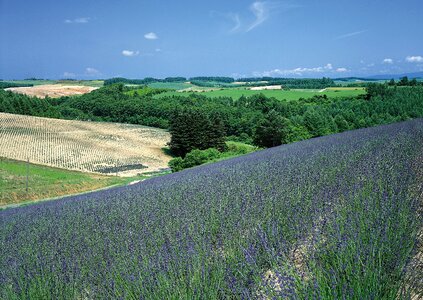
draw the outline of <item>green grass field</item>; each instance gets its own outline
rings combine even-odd
[[[175,91],[163,93],[155,96],[156,97],[161,97],[174,95],[181,96],[186,96],[192,93],[197,93],[205,96],[212,97],[231,97],[236,100],[243,96],[250,96],[261,93],[268,97],[273,97],[280,100],[297,100],[300,98],[310,98],[316,95],[325,95],[329,97],[338,97],[357,96],[365,93],[364,88],[328,88],[321,92],[318,90],[305,90],[307,89],[299,90],[263,90],[259,91],[243,89],[221,89],[209,91],[185,92],[177,92]]]
[[[54,82],[58,84],[69,85],[78,85],[94,87],[101,87],[104,85],[104,81],[102,80],[59,80]]]
[[[184,82],[156,82],[148,84],[149,87],[154,88],[167,88],[171,89],[180,90],[192,87],[195,87],[192,84]]]
[[[26,190],[27,164],[24,162],[0,158],[0,207],[11,204],[15,204],[25,202],[84,192],[102,188],[114,185],[123,185],[135,180],[139,180],[147,177],[133,177],[127,178],[101,175],[78,172],[32,164],[29,164],[28,173],[28,193]]]

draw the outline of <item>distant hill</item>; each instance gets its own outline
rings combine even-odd
[[[375,75],[363,77],[352,77],[336,78],[332,80],[339,81],[364,81],[383,80],[388,80],[393,79],[397,80],[401,78],[406,76],[410,79],[417,78],[415,79],[423,78],[423,72],[416,72],[412,73],[394,74],[389,74]]]
[[[422,78],[423,78],[423,72],[416,72],[412,73],[396,74],[394,74],[374,75],[374,76],[367,77],[365,78],[372,79],[381,79],[379,80],[386,79],[399,79],[406,76],[410,79],[417,78],[415,79]]]

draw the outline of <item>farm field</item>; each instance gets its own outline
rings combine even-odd
[[[0,210],[2,206],[61,196],[93,190],[118,184],[122,184],[141,179],[141,177],[135,177],[127,178],[112,176],[106,176],[95,174],[78,172],[32,164],[28,164],[24,162],[0,158]],[[28,191],[26,190],[27,178],[27,170],[28,172]]]
[[[417,209],[421,206],[423,157],[423,118],[417,120],[346,132],[286,145],[152,179],[133,185],[0,211],[0,241],[5,247],[0,248],[0,297],[6,299],[28,298],[77,299],[89,298],[110,299],[276,299],[419,299],[422,293],[421,276],[410,263],[418,256],[416,238],[423,220]]]
[[[364,88],[340,88],[336,88],[324,89],[323,91],[315,90],[310,89],[310,90],[305,89],[297,90],[294,89],[286,91],[284,90],[253,90],[233,88],[234,89],[221,89],[202,91],[198,91],[192,90],[184,92],[182,91],[178,92],[176,91],[159,94],[154,97],[170,96],[174,95],[178,96],[183,95],[188,95],[193,92],[196,92],[202,95],[210,97],[231,97],[235,100],[239,99],[242,96],[251,96],[255,94],[263,94],[267,97],[273,97],[280,100],[297,100],[300,98],[310,98],[316,95],[325,95],[328,97],[340,97],[357,96],[365,93]]]
[[[99,87],[103,86],[104,81],[102,80],[52,80],[34,79],[29,79],[27,80],[11,80],[1,81],[3,82],[19,84],[31,84],[35,86],[40,85],[50,85],[54,84],[71,85],[79,85],[86,86]]]
[[[155,82],[153,83],[148,84],[149,87],[154,88],[167,88],[171,89],[180,90],[193,87],[195,86],[187,82]]]
[[[90,122],[63,120],[28,116],[0,113],[0,157],[24,161],[28,159],[32,163],[72,170],[122,176],[133,176],[141,173],[159,171],[167,168],[167,164],[171,157],[165,154],[162,149],[170,139],[169,133],[164,130],[142,126],[113,123]]]
[[[46,85],[38,85],[31,87],[16,87],[8,88],[4,89],[15,93],[19,93],[40,98],[50,97],[51,98],[56,98],[64,96],[82,95],[83,94],[88,93],[98,88],[94,87],[79,85],[73,85],[51,84]]]

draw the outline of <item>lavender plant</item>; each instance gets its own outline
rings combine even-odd
[[[415,249],[417,231],[422,225],[422,216],[417,213],[422,187],[421,169],[423,160],[423,119],[347,132],[273,148],[236,158],[148,180],[135,185],[0,211],[0,297],[6,299],[252,299],[395,299],[415,294],[403,280],[407,264]]]

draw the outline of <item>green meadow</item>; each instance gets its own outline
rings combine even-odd
[[[0,158],[0,207],[7,205],[20,203],[78,193],[89,191],[115,185],[126,184],[132,181],[146,178],[141,176],[128,178],[109,176],[79,172],[45,166],[18,161],[2,158]],[[28,176],[28,190],[27,187],[27,174]]]
[[[180,96],[184,96],[195,93],[210,97],[230,97],[235,100],[240,98],[242,96],[251,96],[257,94],[263,94],[267,97],[273,97],[280,100],[297,100],[300,98],[310,98],[316,95],[325,95],[328,97],[347,97],[365,94],[364,88],[356,87],[358,88],[327,88],[322,91],[311,89],[274,90],[264,90],[232,89],[222,89],[199,91],[171,91],[154,96],[156,97],[173,96],[171,95]]]

